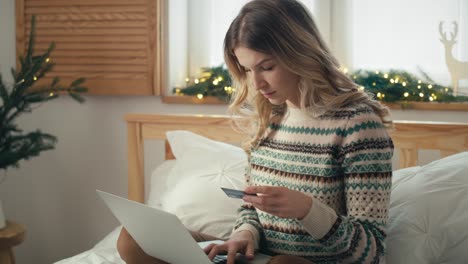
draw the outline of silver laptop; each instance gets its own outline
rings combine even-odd
[[[226,256],[217,256],[212,262],[193,238],[176,215],[133,201],[102,191],[96,190],[99,195],[110,209],[114,215],[127,230],[145,252],[152,256],[156,256],[160,259],[173,264],[197,264],[226,263]],[[271,257],[261,254],[256,254],[255,259],[251,261],[241,260],[241,258],[235,262],[258,264],[266,263]]]

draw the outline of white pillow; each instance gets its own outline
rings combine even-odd
[[[387,262],[391,264],[395,263],[464,263],[468,258],[468,174],[468,151],[434,161],[422,167],[406,169],[400,174],[397,170],[392,191],[390,205],[387,243],[388,249]]]
[[[239,189],[244,189],[244,175],[247,164],[247,156],[241,148],[206,138],[188,131],[172,131],[167,133],[167,137],[177,161],[177,165],[172,170],[166,182],[168,190],[161,199],[162,207],[166,210],[177,215],[188,229],[205,233],[223,239],[227,239],[232,231],[237,214],[237,209],[242,205],[242,200],[227,197],[219,187],[225,187]]]
[[[161,198],[167,190],[167,179],[174,166],[176,166],[177,162],[176,160],[165,160],[158,166],[156,168],[152,173],[150,181],[150,186],[148,198],[147,203],[149,206],[156,207],[161,207]]]

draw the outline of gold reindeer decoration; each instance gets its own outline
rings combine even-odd
[[[468,79],[468,61],[460,61],[453,57],[452,50],[453,46],[456,42],[456,38],[458,31],[458,26],[457,22],[453,21],[454,28],[454,32],[450,32],[451,38],[449,40],[443,30],[443,24],[442,20],[439,24],[439,32],[441,36],[440,40],[443,44],[445,48],[445,57],[446,63],[452,79],[453,95],[457,96],[458,90],[458,86],[459,80]]]

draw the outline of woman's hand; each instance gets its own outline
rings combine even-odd
[[[229,240],[222,244],[211,244],[204,248],[204,251],[212,261],[217,254],[227,253],[227,264],[235,264],[236,253],[243,253],[248,260],[252,260],[254,257],[254,251],[255,249],[253,236],[250,231],[245,230],[234,233]]]
[[[302,192],[289,189],[285,187],[265,186],[249,186],[244,191],[252,194],[256,192],[257,196],[251,195],[244,195],[243,200],[246,202],[251,204],[260,210],[282,218],[292,218],[303,219],[308,213],[312,205],[313,199]]]

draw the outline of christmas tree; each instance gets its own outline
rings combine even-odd
[[[33,16],[31,23],[31,30],[28,47],[25,56],[19,56],[19,69],[11,69],[14,82],[12,85],[5,84],[0,73],[0,95],[2,102],[0,109],[0,169],[6,170],[9,166],[18,167],[18,162],[24,159],[26,160],[32,157],[37,156],[43,151],[54,149],[57,141],[56,137],[50,134],[44,133],[39,130],[32,132],[24,133],[15,123],[16,119],[23,113],[31,112],[37,106],[46,102],[57,98],[61,95],[67,94],[80,103],[84,102],[84,98],[80,94],[85,93],[88,89],[82,85],[86,81],[82,78],[77,79],[67,86],[59,84],[60,80],[56,77],[48,84],[36,85],[46,74],[52,71],[54,65],[51,60],[50,56],[56,45],[52,42],[47,50],[44,54],[34,55],[35,31],[35,16]]]

